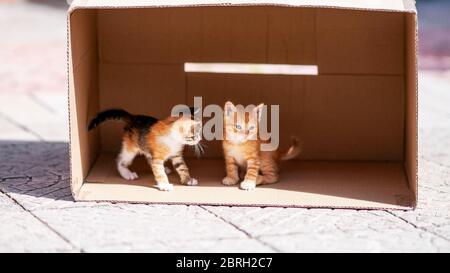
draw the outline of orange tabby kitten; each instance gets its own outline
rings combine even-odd
[[[156,187],[164,191],[169,191],[173,189],[173,185],[169,182],[164,165],[165,160],[170,159],[174,167],[181,179],[181,183],[187,185],[195,185],[198,183],[196,179],[190,177],[189,171],[182,156],[184,145],[198,145],[200,140],[199,122],[187,117],[169,117],[163,120],[159,120],[153,117],[138,115],[133,115],[123,110],[117,109],[111,109],[99,113],[91,122],[89,126],[89,130],[93,129],[103,122],[110,119],[119,119],[126,123],[122,140],[122,147],[117,159],[117,167],[118,171],[123,178],[129,180],[133,180],[138,178],[137,174],[128,168],[137,154],[144,155],[152,169],[156,182]]]
[[[258,125],[261,115],[263,104],[259,105],[249,112],[244,112],[244,109],[238,109],[232,102],[226,102],[224,109],[224,134],[223,146],[226,168],[226,177],[221,181],[225,185],[236,185],[239,181],[239,168],[246,169],[245,179],[240,183],[240,188],[244,190],[251,190],[255,189],[256,185],[276,183],[278,179],[278,164],[280,160],[288,160],[296,157],[301,152],[297,141],[294,137],[292,145],[286,152],[280,152],[279,150],[271,151],[261,151],[260,148],[262,141],[258,139]]]

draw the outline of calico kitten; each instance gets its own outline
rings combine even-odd
[[[131,164],[136,155],[144,155],[152,169],[156,182],[156,187],[164,191],[169,191],[173,189],[173,185],[169,182],[164,165],[165,160],[170,159],[181,180],[181,183],[187,185],[197,185],[197,180],[190,177],[189,171],[182,156],[184,145],[199,145],[200,137],[200,122],[185,116],[177,117],[169,117],[163,120],[159,120],[151,116],[133,115],[121,109],[111,109],[99,113],[89,124],[89,130],[93,129],[103,122],[110,119],[121,120],[125,122],[121,151],[117,158],[117,168],[120,174],[124,179],[133,180],[138,178],[137,174],[128,168]],[[191,107],[191,115],[193,111]]]
[[[275,183],[278,179],[278,164],[280,160],[287,160],[292,159],[299,155],[300,149],[297,139],[293,138],[292,146],[286,151],[282,152],[278,150],[272,151],[261,151],[260,148],[262,141],[258,139],[258,127],[263,107],[262,103],[249,112],[244,112],[244,109],[238,109],[232,102],[226,102],[224,109],[224,139],[222,143],[225,158],[226,170],[226,177],[221,181],[225,185],[236,185],[239,181],[239,168],[246,171],[245,178],[240,184],[240,188],[244,190],[253,190],[258,185]]]

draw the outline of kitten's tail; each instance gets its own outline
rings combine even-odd
[[[279,159],[283,161],[284,161],[296,158],[301,152],[301,144],[300,146],[299,141],[296,137],[292,137],[292,144],[290,148],[286,151],[281,153]]]
[[[91,130],[95,128],[100,124],[107,120],[122,120],[128,123],[132,121],[133,117],[133,115],[132,115],[126,111],[121,109],[109,109],[98,113],[96,117],[92,119],[88,127],[88,130]]]

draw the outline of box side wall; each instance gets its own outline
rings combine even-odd
[[[99,153],[100,147],[98,132],[88,133],[87,129],[89,120],[93,113],[98,112],[98,66],[96,12],[95,10],[77,10],[69,15],[69,26],[70,30],[69,37],[69,100],[71,160],[71,180],[73,192],[76,194],[83,182]]]
[[[262,102],[272,105],[280,105],[280,143],[283,148],[290,144],[290,138],[293,134],[302,140],[304,148],[301,158],[309,160],[380,160],[403,161],[404,121],[404,14],[396,13],[304,8],[266,7],[190,7],[192,8],[99,10],[98,17],[100,73],[100,110],[121,107],[133,113],[152,115],[162,119],[169,114],[171,108],[178,103],[192,105],[194,96],[203,96],[203,105],[216,104],[222,107],[227,100],[243,104],[256,104]],[[319,76],[298,76],[185,73],[182,68],[185,62],[265,63],[274,64],[315,64],[319,66]],[[100,127],[103,150],[117,151],[120,146],[123,123],[108,122]],[[208,142],[206,157],[221,157],[220,142]]]
[[[404,75],[404,17],[402,13],[303,8],[269,7],[204,7],[197,8],[125,9],[99,10],[100,59],[103,63],[140,65],[149,64],[182,64],[186,62],[251,63],[289,64],[318,65],[320,75],[345,75],[349,74],[386,75]]]
[[[119,148],[122,123],[107,123],[98,130],[87,133],[87,123],[100,110],[115,107],[125,108],[131,112],[165,117],[173,105],[180,103],[192,104],[194,94],[200,94],[205,98],[204,104],[214,102],[220,105],[228,99],[247,104],[262,101],[283,106],[281,135],[282,145],[286,145],[290,134],[297,134],[306,141],[302,160],[328,160],[395,161],[400,166],[405,158],[405,168],[411,189],[417,193],[417,77],[415,49],[415,16],[390,13],[384,13],[364,19],[365,11],[349,11],[351,17],[326,10],[247,7],[238,11],[233,8],[210,9],[211,13],[201,13],[198,8],[189,8],[180,13],[175,10],[136,10],[129,16],[129,10],[75,10],[70,19],[69,85],[72,187],[78,190],[93,165],[110,164],[112,160],[95,162],[101,150],[115,151]],[[208,61],[218,62],[286,63],[293,64],[319,64],[320,75],[316,77],[305,76],[185,74],[182,66],[186,61],[201,62]],[[382,201],[372,207],[410,207],[409,190],[401,172],[397,169],[392,177],[376,171],[370,175],[371,179],[356,175],[355,182],[362,180],[377,188],[381,201],[385,196],[390,201]],[[328,185],[336,182],[334,172],[341,172],[344,181],[355,172],[338,167],[323,181],[315,175],[313,165],[312,180],[318,179],[318,194],[306,203],[289,193],[276,202],[283,206],[292,201],[295,206],[342,206],[346,202],[350,208],[358,203],[353,197],[347,198],[345,194],[353,191],[345,187],[338,190],[345,196],[336,202],[338,194],[334,193],[327,197],[321,197]],[[133,187],[111,172],[98,172],[99,177],[113,177],[120,180],[114,193],[103,191],[101,183],[85,183],[89,188],[77,199],[94,200],[113,200],[155,202],[153,195],[147,196],[141,201]],[[247,204],[270,204],[273,189],[267,188],[260,199]],[[166,202],[209,203],[208,198],[191,196],[188,201],[178,198]],[[360,207],[373,206],[365,203],[371,194],[362,182]],[[300,193],[304,191],[297,177],[301,172],[294,168],[291,181]],[[212,143],[208,156],[215,157],[221,156],[220,143]],[[342,29],[344,34],[341,38],[333,33]],[[147,181],[142,185],[148,192],[151,188]],[[245,204],[240,199],[226,204]],[[345,51],[332,55],[333,50],[341,48]],[[414,38],[414,49],[407,46]],[[309,40],[301,39],[305,36],[315,38]],[[375,185],[383,181],[390,185]],[[392,183],[386,181],[387,176],[392,178]],[[219,182],[215,177],[208,182]],[[356,168],[365,174],[366,169]],[[337,67],[331,59],[341,64]],[[371,33],[364,33],[365,27]]]
[[[188,101],[193,101],[194,96],[202,96],[203,105],[217,104],[221,106],[227,100],[244,104],[256,104],[262,101],[270,105],[279,105],[279,134],[280,145],[283,149],[290,146],[290,136],[297,136],[302,142],[303,151],[299,158],[305,160],[380,160],[401,161],[403,157],[404,91],[404,82],[403,77],[363,76],[293,76],[229,75],[196,73],[187,76],[187,95]],[[206,157],[221,157],[221,146],[220,141],[209,141],[207,144]],[[203,120],[206,127],[211,120],[208,116]]]
[[[363,11],[356,11],[325,9],[319,9],[317,12],[317,29],[316,33],[317,45],[317,63],[319,67],[319,74],[326,75],[343,74],[398,75],[404,75],[404,17],[402,13],[398,13]]]
[[[410,188],[414,194],[413,204],[416,205],[418,200],[418,81],[417,77],[418,73],[417,64],[417,46],[418,42],[417,29],[417,17],[414,13],[405,15],[406,27],[406,75],[405,79],[406,85],[406,123],[405,154],[405,168],[407,175]]]

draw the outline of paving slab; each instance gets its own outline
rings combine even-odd
[[[65,93],[67,85],[66,44],[66,7],[62,6],[58,7],[46,4],[48,0],[39,0],[34,3],[23,0],[0,2],[0,31],[2,35],[0,55],[0,93],[7,93],[11,94],[37,92],[43,91],[48,92]]]
[[[111,204],[106,202],[74,202],[69,189],[69,175],[66,73],[66,37],[65,6],[52,1],[22,1],[0,5],[0,32],[5,38],[0,43],[0,100],[3,104],[0,108],[0,251],[31,252],[82,252],[117,251],[121,252],[194,251],[291,252],[306,251],[321,252],[325,251],[414,252],[450,252],[450,71],[421,71],[419,82],[419,153],[420,157],[419,180],[419,207],[413,211],[385,211],[238,207]],[[448,21],[432,19],[450,7],[448,3],[440,9],[432,8],[439,0],[428,6],[423,1],[419,3],[419,14],[424,20],[419,21],[424,32],[421,52],[426,55],[422,67],[445,68],[448,40],[442,33],[446,33]],[[429,41],[442,41],[435,45]]]
[[[46,223],[26,211],[12,199],[6,195],[0,192],[0,252],[71,252],[78,251],[72,244],[52,230]]]
[[[66,238],[80,251],[207,251],[274,251],[268,245],[250,237],[233,226],[225,222],[200,206],[156,206],[86,202],[74,202],[70,192],[68,176],[68,143],[28,142],[0,142],[0,156],[3,160],[0,164],[0,192],[7,193],[10,198],[16,201],[25,212],[30,213],[40,219]],[[0,235],[0,242],[11,240]]]
[[[420,165],[420,193],[419,207],[414,211],[377,211],[355,210],[311,209],[306,210],[275,208],[248,208],[206,207],[212,212],[227,221],[238,227],[255,238],[267,243],[281,251],[346,252],[425,252],[430,251],[435,252],[450,251],[450,204],[449,200],[450,182],[450,167],[444,167],[421,158]]]
[[[271,251],[271,249],[258,241],[248,237],[243,233],[231,225],[225,223],[207,211],[197,206],[186,206],[180,205],[162,206],[116,204],[118,205],[104,205],[93,208],[89,207],[54,209],[40,209],[33,212],[40,218],[45,219],[53,227],[62,233],[74,244],[85,251],[134,251],[157,252],[195,251]]]
[[[67,95],[62,93],[39,93],[39,95],[33,95],[26,93],[10,94],[0,92],[0,101],[5,102],[0,109],[0,117],[19,128],[23,131],[34,136],[37,139],[43,141],[68,141],[69,134],[68,131],[68,119],[67,110],[52,110],[55,109],[67,109]]]
[[[450,202],[449,198],[450,194],[450,167],[430,161],[424,158],[420,158],[420,172],[421,182],[419,190],[419,207],[414,211],[392,211],[391,214],[397,217],[413,227],[435,236],[444,240],[450,243]],[[447,246],[447,252],[450,250]]]
[[[28,131],[20,125],[16,124],[7,117],[0,114],[0,127],[2,131],[0,135],[0,141],[6,140],[25,141],[38,141],[39,137],[34,134],[33,133]]]
[[[212,206],[163,206],[77,202],[72,199],[69,186],[68,143],[63,142],[0,140],[0,191],[9,202],[2,210],[12,210],[25,216],[21,221],[45,223],[41,230],[47,235],[41,236],[44,243],[35,242],[14,247],[16,238],[24,237],[23,241],[32,240],[36,234],[14,228],[17,217],[8,224],[13,226],[0,225],[4,230],[8,229],[10,233],[0,233],[0,240],[5,250],[20,251],[242,251],[319,251],[426,252],[450,252],[450,147],[446,144],[450,121],[448,104],[450,99],[446,90],[450,90],[450,81],[446,73],[420,73],[420,142],[419,207],[414,211],[380,211],[313,209],[228,207]],[[59,247],[53,238],[65,238],[68,243]],[[14,118],[17,108],[8,107],[8,115]],[[61,115],[54,116],[64,121],[64,111],[60,110]],[[59,103],[49,105],[57,108]]]

